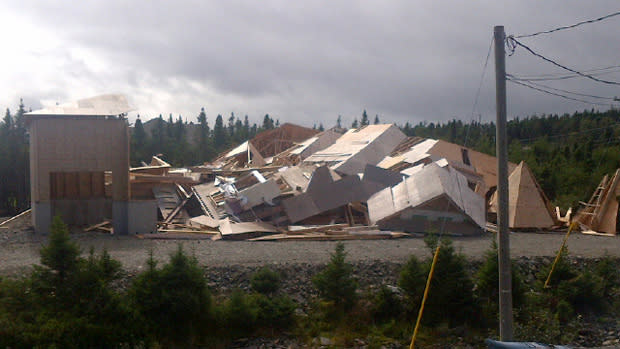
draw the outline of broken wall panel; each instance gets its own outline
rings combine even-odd
[[[481,233],[486,225],[484,199],[472,191],[467,185],[467,180],[458,172],[449,168],[442,168],[433,163],[424,167],[413,176],[407,178],[397,185],[382,190],[367,199],[370,223],[378,225],[382,229],[394,229],[399,231],[418,232],[429,232],[437,228],[436,222],[440,221],[452,229],[454,234],[460,234]]]
[[[331,175],[330,171],[325,165],[316,169],[312,176],[306,192],[288,199],[283,200],[282,204],[291,222],[295,223],[305,219],[322,213],[327,211],[334,210],[353,202],[364,202],[374,193],[383,188],[375,183],[362,181],[357,175],[353,176],[347,176],[335,181]]]
[[[273,199],[277,197],[281,194],[279,187],[276,182],[272,179],[265,182],[255,184],[239,192],[239,196],[241,199],[242,207],[243,211],[261,204],[264,203],[272,203]]]

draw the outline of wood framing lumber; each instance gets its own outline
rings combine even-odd
[[[87,232],[95,230],[100,229],[106,226],[111,224],[111,222],[107,220],[90,226],[84,229],[85,232]]]
[[[31,212],[31,209],[27,209],[26,211],[21,212],[21,213],[6,220],[0,223],[0,227],[1,226],[17,219]]]

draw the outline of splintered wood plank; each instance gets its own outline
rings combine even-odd
[[[106,221],[108,220],[92,225],[84,229],[85,232],[88,232],[93,230],[100,229],[100,228],[110,224],[110,221]]]
[[[347,228],[349,224],[343,223],[341,224],[322,225],[310,226],[288,226],[288,234],[300,234],[310,232],[319,232],[327,230],[333,230],[341,228]]]

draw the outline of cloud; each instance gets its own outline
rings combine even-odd
[[[100,93],[119,92],[127,94],[146,118],[171,113],[193,119],[203,106],[211,119],[218,114],[248,115],[257,123],[266,112],[281,120],[310,125],[316,123],[333,124],[339,114],[348,123],[365,109],[373,116],[378,113],[383,121],[399,122],[443,121],[455,118],[469,120],[494,24],[504,24],[508,33],[526,33],[568,24],[616,11],[614,1],[587,2],[561,1],[450,2],[446,1],[348,1],[326,2],[257,1],[98,1],[90,0],[67,5],[54,1],[8,1],[0,11],[15,33],[15,56],[4,68],[12,72],[0,87],[6,99],[0,99],[0,106],[15,104],[16,95],[40,103],[81,98]],[[530,40],[528,44],[572,67],[585,69],[617,64],[617,50],[620,40],[615,34],[620,16],[603,22]],[[516,115],[571,112],[591,106],[537,93],[519,86],[509,85],[509,114]],[[512,73],[539,74],[559,71],[519,49],[506,63]],[[491,55],[477,111],[487,121],[494,117],[493,64]],[[618,95],[615,88],[577,80],[567,81],[557,87],[593,94]],[[620,73],[607,78],[620,80]]]

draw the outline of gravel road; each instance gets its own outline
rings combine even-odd
[[[139,239],[133,236],[112,236],[100,233],[80,233],[72,235],[86,254],[92,245],[96,252],[106,248],[113,257],[121,261],[128,271],[138,271],[144,268],[148,253],[152,249],[157,260],[165,261],[180,243],[186,251],[196,256],[201,264],[213,266],[242,265],[253,266],[267,264],[323,264],[327,262],[337,242],[326,241],[251,242],[245,241],[177,240],[153,240]],[[401,264],[411,256],[426,257],[430,253],[421,237],[389,240],[366,240],[344,241],[349,261],[353,262],[372,261],[387,261]],[[17,273],[39,262],[39,250],[47,239],[28,230],[13,231],[9,228],[0,230],[0,273],[5,275]],[[515,258],[521,256],[533,257],[538,256],[554,256],[564,237],[563,233],[511,233],[511,256]],[[590,236],[574,232],[567,241],[570,255],[589,258],[607,255],[620,257],[620,239],[615,237]],[[459,237],[453,238],[454,247],[472,259],[479,259],[489,247],[493,236],[485,235],[478,237]]]

